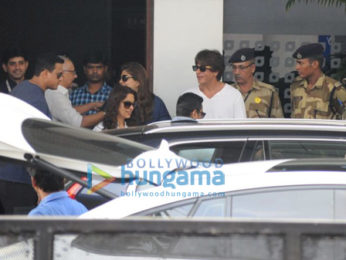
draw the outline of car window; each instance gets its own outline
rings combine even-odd
[[[257,141],[254,146],[254,149],[253,149],[250,161],[259,161],[264,160],[266,159],[265,148],[264,150],[264,145],[263,141]]]
[[[199,204],[197,209],[193,215],[195,217],[225,217],[226,215],[226,197],[221,198],[204,200]]]
[[[128,187],[128,183],[117,182],[113,182],[108,184],[107,185],[102,187],[104,189],[108,191],[113,193],[118,196],[122,196],[126,195],[127,187]],[[89,193],[87,188],[85,187],[83,187],[82,191],[81,189],[81,194],[91,194],[95,196],[102,196],[94,192],[93,193]],[[93,181],[92,186],[93,186],[99,183]]]
[[[207,141],[209,142],[193,143],[187,143],[179,145],[175,145],[171,146],[171,150],[175,152],[179,155],[187,159],[196,161],[207,162],[219,163],[221,161],[224,163],[228,163],[237,162],[240,160],[240,156],[242,152],[245,143],[244,141],[222,142],[217,142]]]
[[[312,141],[304,140],[292,140],[288,141],[268,141],[269,150],[271,159],[294,158],[346,158],[346,142],[334,141],[335,142],[327,141],[318,141],[314,140]]]
[[[268,192],[257,192],[232,196],[231,213],[232,217],[251,218],[293,218],[334,219],[334,189],[306,189],[302,190],[292,189],[293,190],[277,191],[279,190]],[[346,201],[344,199],[342,204],[346,205]]]
[[[176,206],[171,206],[168,208],[155,211],[148,214],[144,214],[147,216],[156,217],[168,218],[179,217],[187,217],[192,208],[194,204],[195,203],[190,203],[188,204]]]

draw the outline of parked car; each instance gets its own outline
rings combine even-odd
[[[235,120],[223,121],[211,120],[189,121],[180,122],[178,121],[167,121],[155,123],[145,126],[123,129],[107,130],[105,133],[135,141],[155,147],[159,145],[162,139],[168,140],[171,150],[181,156],[191,160],[216,162],[220,160],[225,163],[291,158],[345,158],[346,152],[346,122],[337,120],[315,120],[293,119],[248,119],[246,120]]]
[[[157,122],[146,126],[132,127],[125,129],[107,130],[105,133],[145,144],[150,146],[157,147],[163,139],[168,141],[170,149],[178,155],[193,161],[220,163],[224,164],[238,162],[293,158],[346,158],[346,125],[345,121],[327,120],[260,119],[248,120],[218,121],[214,120],[186,121],[173,121]],[[79,184],[74,184],[69,191],[71,196],[84,203],[90,208],[109,200],[97,195],[93,197],[95,201],[92,203],[85,187]]]
[[[85,184],[87,183],[80,178],[88,175],[100,176],[90,168],[96,167],[116,178],[121,178],[121,165],[125,164],[142,153],[155,150],[151,147],[117,137],[98,133],[90,130],[70,126],[52,121],[46,116],[35,108],[26,103],[21,100],[6,94],[0,94],[0,117],[4,120],[5,124],[1,127],[0,144],[0,165],[13,164],[27,165],[29,164],[35,167],[42,167],[62,175],[78,183]],[[109,199],[118,196],[113,190],[103,190],[101,189],[97,191]]]
[[[70,126],[52,121],[38,110],[21,100],[6,94],[0,94],[0,115],[7,123],[1,128],[0,143],[0,166],[10,163],[43,168],[63,176],[67,179],[66,188],[71,197],[75,198],[90,208],[94,207],[120,195],[128,189],[135,189],[137,180],[146,180],[145,176],[134,172],[143,171],[143,167],[130,166],[131,162],[155,159],[162,162],[169,160],[182,159],[168,149],[167,143],[159,149],[114,136],[106,135],[86,129]],[[165,171],[173,170],[178,167],[172,164],[164,166]],[[154,170],[158,166],[162,171],[162,165],[155,166],[151,163],[146,169]],[[135,175],[129,176],[129,171],[133,171]],[[129,181],[136,184],[129,186]],[[91,188],[94,193],[87,192]],[[107,175],[109,180],[105,182]],[[123,171],[128,171],[125,175]]]
[[[169,180],[171,185],[163,185],[139,192],[133,192],[104,204],[82,215],[81,218],[100,218],[115,219],[133,216],[147,216],[165,218],[188,217],[220,217],[262,219],[268,218],[273,219],[323,219],[327,220],[346,219],[346,159],[316,159],[294,160],[280,160],[231,164],[220,167],[212,167],[208,170],[208,174],[198,169],[187,170],[188,183],[180,184],[178,180],[179,174]],[[224,183],[218,183],[209,180],[217,170],[224,173]]]

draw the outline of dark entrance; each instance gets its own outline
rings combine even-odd
[[[13,0],[11,1],[1,1],[0,8],[0,53],[8,46],[16,44],[27,50],[32,58],[39,53],[49,51],[62,51],[68,53],[75,63],[79,77],[76,82],[80,84],[84,82],[84,77],[81,66],[84,54],[92,50],[102,50],[109,58],[114,77],[117,73],[120,65],[127,61],[138,61],[146,66],[146,47],[147,21],[146,17],[147,9],[147,1],[139,0],[128,0],[124,1],[110,0],[61,0],[57,1],[37,0],[33,1],[21,0]],[[31,77],[31,70],[29,65],[28,77]]]

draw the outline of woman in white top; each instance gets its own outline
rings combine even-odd
[[[116,85],[111,92],[106,102],[105,109],[105,116],[103,122],[101,122],[92,130],[97,131],[101,131],[105,129],[123,128],[127,128],[126,120],[130,118],[133,111],[136,105],[136,92],[130,88],[118,85]]]

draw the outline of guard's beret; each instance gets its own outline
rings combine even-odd
[[[244,48],[237,50],[231,57],[229,60],[229,64],[230,63],[242,62],[254,59],[254,49],[252,48]]]
[[[315,56],[323,55],[324,50],[322,45],[319,43],[314,43],[310,44],[304,45],[300,47],[294,52],[292,56],[296,59],[300,59],[309,58]]]

